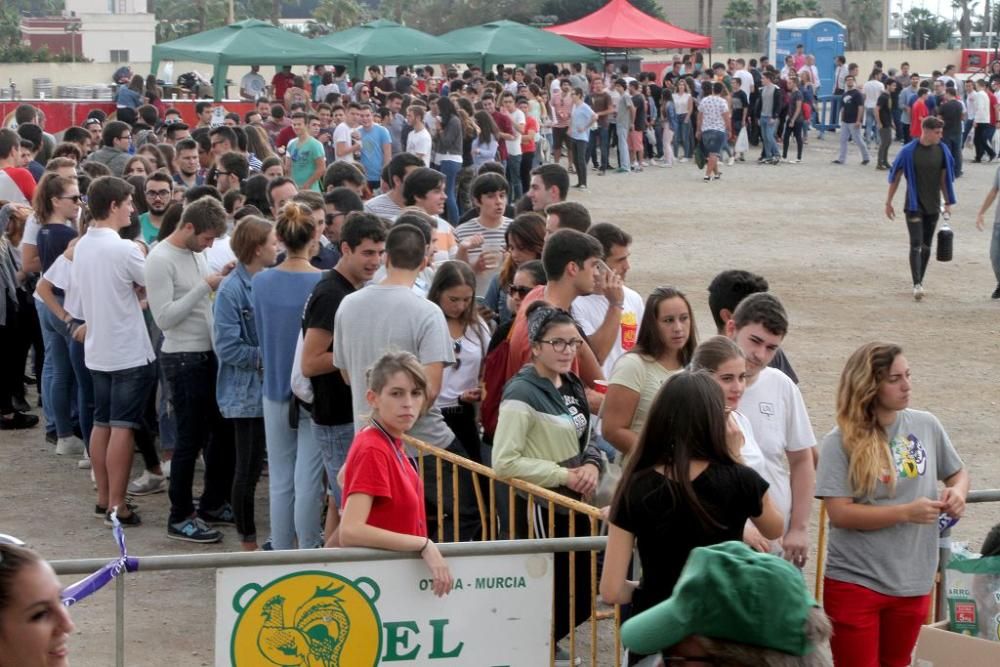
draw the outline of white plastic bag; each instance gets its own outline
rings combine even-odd
[[[304,342],[303,334],[300,332],[298,336],[293,358],[293,363],[291,371],[290,383],[293,394],[304,403],[311,404],[314,399],[314,395],[311,380],[303,375],[302,370],[302,354]]]
[[[748,134],[745,126],[743,126],[740,131],[734,147],[734,152],[738,154],[747,152],[749,148]]]

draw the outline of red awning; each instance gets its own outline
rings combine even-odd
[[[596,11],[574,22],[545,28],[545,30],[561,35],[573,41],[586,46],[604,48],[637,48],[660,49],[689,48],[711,48],[711,38],[687,31],[643,13],[625,0],[611,0],[608,4]]]

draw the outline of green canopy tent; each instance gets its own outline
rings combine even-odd
[[[501,20],[473,27],[458,29],[441,35],[440,39],[449,42],[454,48],[477,52],[476,61],[484,70],[497,64],[534,63],[595,62],[602,60],[601,54],[563,37],[549,32],[509,20]]]
[[[228,67],[232,65],[313,65],[318,63],[351,66],[354,62],[353,56],[327,43],[322,44],[262,21],[250,19],[153,46],[151,68],[153,75],[157,73],[160,62],[164,60],[179,60],[210,64],[214,67],[214,96],[217,101],[223,98]]]
[[[355,56],[352,73],[359,78],[363,76],[365,68],[371,65],[381,65],[459,63],[471,62],[480,59],[481,53],[476,49],[459,49],[442,39],[388,20],[380,19],[365,24],[317,38],[313,41],[330,45]]]

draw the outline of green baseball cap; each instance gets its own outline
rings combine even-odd
[[[808,615],[817,602],[809,592],[800,571],[782,558],[756,552],[741,542],[731,541],[716,545],[696,548],[692,551],[670,598],[630,619],[621,628],[622,643],[639,654],[650,655],[675,645],[693,634],[762,647],[797,656],[807,655],[815,648],[807,641],[805,631]]]

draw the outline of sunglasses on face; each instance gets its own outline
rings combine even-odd
[[[514,285],[510,285],[507,287],[507,291],[510,296],[519,296],[523,298],[532,291],[533,287],[520,286]]]

